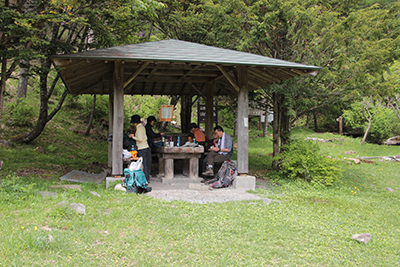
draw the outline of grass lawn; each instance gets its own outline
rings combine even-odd
[[[82,192],[72,190],[58,191],[57,196],[44,198],[36,192],[48,190],[49,185],[58,184],[58,177],[67,171],[77,169],[99,173],[106,162],[107,141],[70,133],[62,129],[52,128],[33,144],[15,146],[11,148],[0,147],[0,156],[6,163],[0,173],[2,183],[0,187],[0,260],[2,266],[233,266],[398,266],[400,261],[400,184],[399,163],[375,160],[371,163],[349,164],[344,157],[398,155],[398,147],[371,145],[360,146],[360,139],[344,138],[343,142],[338,140],[341,136],[330,134],[317,134],[302,130],[293,131],[294,137],[337,138],[334,142],[320,144],[322,154],[337,159],[337,164],[343,171],[343,179],[330,187],[313,186],[304,182],[279,179],[270,171],[272,146],[271,138],[256,138],[256,131],[250,134],[249,161],[251,173],[269,180],[270,189],[257,189],[254,193],[276,201],[270,204],[264,201],[247,201],[207,204],[196,204],[179,201],[168,202],[143,195],[131,195],[110,189],[106,190],[104,185],[82,184]],[[54,206],[63,200],[86,205],[87,215],[79,215]],[[372,241],[366,245],[352,240],[351,236],[358,233],[371,233]],[[36,146],[44,147],[45,153],[33,152]],[[92,196],[89,191],[96,191],[101,197]],[[30,170],[30,176],[23,176],[25,169]],[[389,186],[395,192],[387,192]],[[344,154],[355,150],[355,154]],[[47,238],[50,233],[52,241]]]

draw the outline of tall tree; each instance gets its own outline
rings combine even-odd
[[[40,81],[40,111],[38,120],[35,127],[28,133],[16,137],[14,141],[25,142],[30,142],[39,136],[49,121],[54,117],[61,107],[68,93],[66,89],[62,92],[58,92],[56,86],[59,79],[58,74],[54,79],[49,75],[51,67],[50,56],[59,53],[68,53],[107,46],[137,41],[136,34],[139,30],[138,25],[143,24],[137,21],[137,17],[142,13],[155,16],[155,10],[164,5],[152,0],[132,0],[79,2],[71,0],[31,0],[34,6],[33,11],[20,17],[12,17],[14,23],[24,29],[28,34],[20,39],[20,44],[30,42],[32,46],[28,47],[30,62],[39,62],[31,67],[31,73],[38,76]],[[59,101],[54,109],[50,110],[49,101],[52,97]]]

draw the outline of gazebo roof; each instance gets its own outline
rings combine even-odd
[[[119,60],[123,62],[124,70],[124,94],[159,95],[205,95],[205,84],[215,81],[214,95],[237,95],[236,76],[236,66],[243,65],[248,67],[248,80],[249,90],[253,90],[292,78],[319,70],[319,67],[295,63],[271,58],[253,54],[171,39],[168,40],[127,45],[63,55],[54,55],[52,59],[69,91],[72,95],[87,94],[109,94],[112,86],[114,67],[113,61]]]

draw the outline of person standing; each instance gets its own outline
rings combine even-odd
[[[159,133],[155,133],[152,128],[156,122],[156,118],[153,116],[149,116],[147,119],[147,123],[145,127],[146,131],[147,139],[148,144],[151,150],[151,153],[155,153],[155,148],[153,140],[153,138],[157,138],[163,136],[164,136],[164,134],[163,132]]]
[[[142,124],[140,120],[140,116],[138,115],[133,115],[131,118],[131,122],[136,128],[135,135],[131,134],[130,133],[129,138],[135,139],[138,150],[138,157],[142,157],[143,161],[143,171],[145,175],[146,179],[148,183],[150,182],[150,178],[151,164],[151,152],[150,148],[147,142],[147,137],[145,128]]]
[[[206,171],[201,174],[204,176],[214,176],[214,172],[213,169],[214,163],[221,163],[227,160],[230,160],[234,152],[233,140],[232,137],[224,132],[222,126],[216,126],[214,129],[214,134],[219,138],[218,143],[218,147],[213,147],[210,151],[205,160],[207,167]]]

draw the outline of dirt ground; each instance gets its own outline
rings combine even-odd
[[[210,190],[208,186],[201,182],[202,178],[194,179],[190,179],[182,176],[174,178],[170,181],[164,181],[164,184],[161,178],[155,177],[151,179],[149,186],[153,187],[151,192],[146,195],[156,198],[159,198],[168,201],[186,201],[196,203],[202,203],[223,202],[230,201],[253,200],[263,200],[263,198],[251,193],[248,193],[244,190],[236,189],[231,187],[220,189],[214,189]],[[268,189],[271,185],[267,180],[257,179],[256,188],[261,188]]]

